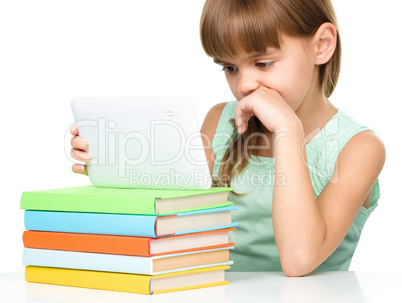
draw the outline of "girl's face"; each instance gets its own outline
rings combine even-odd
[[[291,107],[295,112],[312,90],[316,90],[320,91],[318,83],[318,65],[316,70],[313,48],[308,45],[309,40],[305,38],[295,38],[287,36],[282,36],[283,41],[281,49],[272,48],[268,48],[266,54],[254,53],[228,58],[213,58],[216,63],[223,66],[229,86],[236,99],[240,101],[244,97],[248,95],[261,86],[264,86],[277,91]]]

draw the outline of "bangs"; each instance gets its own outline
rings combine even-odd
[[[279,31],[280,31],[277,15],[272,7],[270,6],[268,1],[240,0],[229,0],[221,1],[207,1],[204,8],[201,18],[200,31],[202,45],[206,54],[214,58],[234,57],[234,56],[247,54],[255,52],[260,53],[265,53],[268,47],[280,48],[281,43]]]

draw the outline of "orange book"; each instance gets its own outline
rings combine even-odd
[[[24,247],[29,248],[33,248],[72,251],[126,255],[145,256],[152,256],[184,252],[189,251],[234,246],[234,243],[229,242],[229,231],[236,230],[233,228],[225,229],[161,238],[153,238],[126,236],[91,234],[67,233],[39,231],[24,231],[23,236]]]

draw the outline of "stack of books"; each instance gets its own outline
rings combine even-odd
[[[50,190],[30,191],[23,192],[21,199],[21,209],[25,209],[24,218],[25,222],[23,263],[25,267],[25,277],[28,282],[32,282],[109,290],[146,294],[153,294],[228,284],[224,277],[224,271],[230,268],[229,251],[235,244],[229,242],[229,233],[239,224],[232,222],[231,211],[236,209],[227,198],[228,192],[234,189],[227,187],[198,191],[103,188],[91,186],[83,186]]]

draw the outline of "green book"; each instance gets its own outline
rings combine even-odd
[[[21,209],[34,210],[57,211],[82,212],[108,213],[121,214],[161,215],[205,209],[227,206],[232,205],[232,202],[227,201],[228,196],[228,192],[233,190],[233,188],[227,187],[212,187],[208,190],[176,190],[116,188],[96,187],[91,185],[85,186],[33,191],[26,191],[22,193],[20,205]]]

